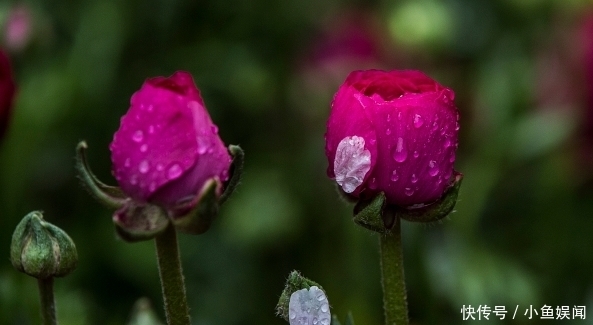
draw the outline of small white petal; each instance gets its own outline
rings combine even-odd
[[[346,193],[351,193],[355,191],[357,187],[362,184],[366,175],[370,169],[371,165],[371,155],[370,151],[364,148],[365,142],[364,138],[356,136],[346,137],[340,141],[337,148],[334,163],[334,172],[336,181]]]
[[[324,292],[316,286],[313,286],[309,289],[303,289],[296,291],[291,295],[289,303],[289,319],[290,325],[329,325],[331,321],[331,315],[327,298]]]

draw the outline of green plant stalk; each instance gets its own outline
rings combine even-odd
[[[381,265],[383,296],[385,319],[385,325],[409,325],[405,282],[403,262],[403,250],[401,238],[401,219],[397,218],[391,231],[384,234],[380,234],[380,245]]]
[[[42,319],[42,325],[56,325],[57,323],[56,317],[54,296],[53,287],[54,278],[52,277],[38,279],[38,284],[40,295],[40,300]]]
[[[155,238],[156,250],[163,297],[167,322],[168,325],[190,325],[190,320],[185,288],[178,246],[176,231],[171,222],[164,231]]]

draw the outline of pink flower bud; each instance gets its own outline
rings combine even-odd
[[[4,52],[0,50],[0,140],[4,134],[7,127],[8,123],[11,113],[13,100],[15,92],[15,84],[12,75],[11,68],[9,60],[7,56]]]
[[[458,111],[454,103],[454,93],[419,71],[395,71],[368,70],[352,72],[340,87],[333,100],[327,126],[325,151],[329,162],[328,176],[336,181],[344,192],[355,198],[370,198],[383,191],[388,203],[403,206],[426,204],[439,199],[451,182],[458,139]]]
[[[21,51],[27,47],[31,38],[32,24],[32,19],[30,10],[26,5],[22,4],[14,7],[10,10],[7,19],[5,26],[5,35],[4,35],[6,46],[13,51]]]
[[[138,202],[151,202],[166,208],[174,207],[179,201],[195,197],[209,179],[216,178],[223,182],[227,180],[231,159],[227,149],[218,135],[218,128],[213,124],[198,90],[194,83],[191,74],[179,70],[169,78],[159,77],[146,80],[141,89],[132,96],[130,109],[121,119],[121,124],[110,146],[113,169],[113,174],[124,192]]]

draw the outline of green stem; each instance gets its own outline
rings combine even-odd
[[[38,278],[38,284],[40,295],[40,300],[43,325],[57,325],[56,317],[54,297],[53,288],[53,277],[49,277],[47,278]]]
[[[190,325],[189,309],[187,303],[186,294],[179,253],[176,231],[171,222],[164,231],[155,238],[158,264],[167,321],[167,325]]]
[[[403,251],[401,237],[401,219],[397,218],[391,232],[380,235],[380,244],[381,266],[385,320],[386,325],[409,325],[403,262]]]

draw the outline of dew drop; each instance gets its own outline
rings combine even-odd
[[[324,325],[329,325],[330,323],[330,322],[329,318],[325,318],[321,320],[321,324]]]
[[[317,300],[320,301],[326,300],[326,296],[322,293],[324,292],[319,292],[317,296]],[[372,179],[375,180],[375,178]]]
[[[434,176],[438,175],[440,171],[437,165],[436,166],[436,161],[432,160],[429,163],[429,175],[434,177]]]
[[[395,182],[399,179],[399,175],[397,175],[397,171],[394,169],[390,178],[391,180],[391,181]]]
[[[133,134],[132,139],[133,141],[137,142],[141,142],[143,140],[144,136],[143,132],[142,130],[138,130]]]
[[[419,152],[418,151],[414,151],[413,156],[415,157],[413,158],[418,158],[419,156]]]
[[[455,163],[456,158],[455,154],[452,153],[449,159],[449,162],[453,163],[454,161]]]
[[[400,112],[398,112],[398,120],[401,120],[402,118],[402,113]]]
[[[182,170],[181,166],[177,163],[174,163],[174,164],[170,166],[167,172],[167,178],[170,180],[174,179],[178,177],[182,174]]]
[[[153,134],[155,129],[154,126],[155,125],[150,125],[148,128],[148,132],[149,134]]]
[[[420,128],[423,124],[424,123],[423,119],[419,114],[415,114],[413,123],[415,128]]]
[[[130,167],[131,163],[131,162],[130,158],[126,158],[125,163],[124,161],[124,166],[126,167]]]
[[[458,131],[460,127],[458,122],[456,122],[455,129],[455,131]]]
[[[325,313],[326,312],[329,310],[328,304],[323,304],[321,307],[321,311]]]
[[[216,125],[212,125],[211,128],[211,130],[213,134],[217,134],[219,129],[218,128]]]
[[[296,310],[292,309],[290,311],[290,319],[293,319],[293,321],[296,317]]]
[[[148,148],[147,145],[148,144],[144,144],[140,147],[139,151],[140,149],[140,152],[146,152]]]
[[[200,154],[201,155],[206,153],[208,149],[207,147],[203,146],[202,146],[198,148],[198,154]]]
[[[386,131],[386,135],[390,135],[391,133],[391,131],[389,127]]]
[[[152,104],[150,105],[148,105],[147,110],[150,111],[148,112],[153,111],[154,107]]]
[[[404,190],[405,195],[410,196],[412,196],[414,194],[414,190],[410,188],[405,188],[405,192]]]
[[[444,147],[445,149],[451,146],[451,144],[452,144],[450,139],[448,138],[447,137],[444,143]]]
[[[164,165],[162,163],[158,163],[156,166],[156,170],[159,171],[163,171],[164,169]]]
[[[391,117],[389,113],[387,115],[387,122],[390,122],[391,121]]]
[[[417,176],[415,175],[417,174],[412,174],[411,178],[411,182],[414,183],[416,183],[418,180]]]
[[[399,137],[397,140],[397,144],[393,154],[393,159],[397,162],[404,162],[407,158],[407,152],[404,147],[404,142],[403,138]]]
[[[139,171],[144,174],[148,172],[150,168],[149,163],[147,160],[144,160],[140,163],[139,167]]]

